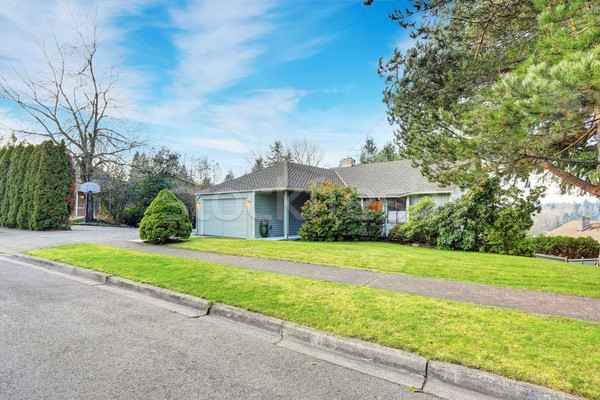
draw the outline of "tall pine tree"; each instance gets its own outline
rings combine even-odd
[[[24,147],[18,160],[14,175],[14,184],[10,184],[9,195],[11,198],[10,206],[6,226],[10,228],[14,228],[18,227],[17,219],[19,210],[24,198],[24,190],[26,181],[27,167],[34,149],[34,146],[31,145]]]
[[[66,199],[70,191],[70,173],[66,151],[64,145],[55,145],[48,141],[41,144],[40,155],[39,169],[35,178],[35,186],[33,198],[34,205],[31,217],[31,228],[35,230],[40,230],[59,229],[65,224],[68,217],[68,211]]]
[[[3,196],[0,200],[0,225],[10,228],[12,227],[9,221],[9,216],[11,204],[14,200],[12,195],[15,189],[17,189],[20,185],[17,169],[24,147],[23,145],[18,145],[13,148],[9,162],[9,166],[6,173]]]

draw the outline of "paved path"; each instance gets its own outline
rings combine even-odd
[[[226,255],[162,246],[153,245],[137,242],[137,230],[120,228],[77,227],[71,232],[38,232],[8,231],[0,236],[0,252],[15,253],[37,248],[76,243],[93,243],[151,253],[194,259],[227,265],[282,274],[363,286],[483,305],[515,309],[523,311],[600,322],[600,299],[555,294],[528,290],[508,288],[468,283],[359,270],[347,268],[332,267],[285,261]]]
[[[163,307],[154,301],[107,290],[105,286],[93,286],[72,280],[51,272],[18,264],[6,256],[0,256],[0,399],[298,399],[381,399],[434,400],[432,396],[413,392],[396,384],[272,344],[280,338],[216,317],[191,318]]]

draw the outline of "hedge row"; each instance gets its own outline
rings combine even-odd
[[[590,258],[597,258],[600,251],[600,243],[591,237],[580,237],[576,238],[564,236],[545,236],[541,235],[529,239],[533,253],[538,253],[573,259]]]
[[[23,229],[40,230],[60,229],[68,226],[69,220],[70,207],[73,203],[74,189],[73,171],[68,158],[64,144],[56,145],[49,141],[36,145],[19,145],[0,148],[0,226]]]

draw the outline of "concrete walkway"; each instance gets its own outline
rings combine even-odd
[[[238,267],[289,275],[369,287],[483,305],[514,309],[528,312],[600,322],[600,299],[556,294],[527,290],[500,287],[469,283],[359,270],[347,268],[332,267],[285,261],[226,255],[162,246],[151,245],[137,241],[138,235],[137,229],[78,226],[74,226],[72,231],[44,232],[33,232],[2,229],[7,232],[0,234],[0,252],[12,254],[34,249],[77,243],[92,243],[145,252],[199,260]]]
[[[458,301],[468,303],[506,308],[541,314],[559,316],[596,322],[600,322],[600,299],[556,294],[536,291],[492,286],[471,283],[451,281],[394,274],[318,265],[286,261],[227,255],[189,250],[130,241],[109,243],[111,246],[138,251],[204,261],[238,267],[289,275],[342,283]]]

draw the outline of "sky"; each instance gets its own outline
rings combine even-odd
[[[232,169],[237,176],[248,169],[248,160],[259,151],[265,152],[275,139],[287,143],[297,139],[306,139],[322,147],[326,155],[325,166],[334,167],[345,156],[357,156],[366,135],[371,135],[380,146],[393,139],[393,129],[388,123],[382,97],[385,82],[377,73],[379,58],[390,58],[395,47],[405,45],[408,35],[387,16],[400,3],[388,1],[377,1],[369,8],[360,1],[176,1],[163,2],[138,0],[62,1],[4,0],[0,12],[1,72],[6,72],[9,61],[21,63],[29,70],[39,70],[41,64],[39,43],[45,43],[50,49],[55,35],[60,43],[74,41],[74,25],[87,34],[96,20],[98,24],[99,56],[103,67],[122,64],[123,74],[119,89],[119,99],[123,105],[122,118],[141,125],[155,146],[165,145],[191,156],[207,156],[219,163],[223,172]],[[0,102],[0,113],[5,129],[18,117]]]
[[[141,129],[154,147],[167,146],[188,156],[205,156],[219,163],[223,175],[230,169],[238,176],[248,171],[251,159],[259,152],[266,152],[275,139],[287,143],[297,139],[306,139],[324,148],[326,157],[324,167],[334,167],[345,156],[357,157],[367,134],[380,146],[393,139],[393,128],[388,123],[382,97],[385,81],[376,73],[380,58],[390,59],[395,48],[406,49],[413,43],[406,32],[387,17],[401,2],[377,0],[369,8],[360,1],[181,0],[175,1],[123,0],[4,0],[0,12],[0,74],[10,74],[10,65],[18,65],[34,74],[42,69],[41,44],[51,50],[54,42],[75,43],[77,30],[89,38],[96,24],[100,48],[97,55],[98,70],[120,65],[122,74],[115,96],[119,101],[118,117]],[[7,103],[0,102],[0,135],[23,123]],[[558,196],[552,188],[547,201],[573,200]]]

